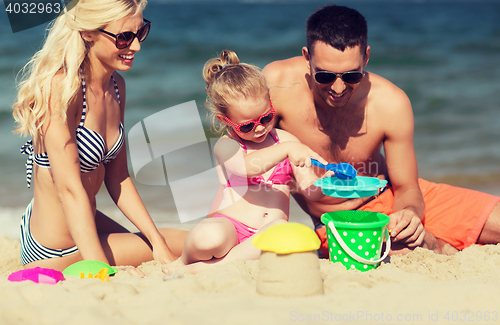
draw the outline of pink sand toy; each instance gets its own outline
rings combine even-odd
[[[30,280],[36,283],[55,284],[60,281],[65,280],[64,275],[59,271],[53,269],[49,269],[45,268],[36,267],[31,269],[26,269],[15,272],[9,275],[8,280],[12,282],[19,282],[23,281]]]

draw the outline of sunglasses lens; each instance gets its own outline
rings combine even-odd
[[[351,84],[355,84],[360,82],[363,77],[363,74],[360,72],[347,72],[342,75],[342,80],[347,83]]]
[[[274,113],[270,112],[270,113],[260,119],[260,124],[265,125],[269,124],[272,120],[274,116]]]
[[[243,133],[248,133],[252,131],[255,125],[255,123],[253,122],[249,122],[249,123],[242,125],[239,127],[239,131]]]
[[[128,47],[132,42],[135,36],[135,34],[131,32],[123,32],[125,33],[118,34],[116,37],[116,45],[118,49],[122,49]]]
[[[323,84],[327,84],[332,82],[336,79],[336,75],[334,73],[330,73],[326,71],[322,71],[318,72],[314,75],[317,82]]]
[[[314,75],[317,82],[323,84],[327,84],[331,83],[335,81],[337,75],[335,73],[326,71],[319,71]],[[355,84],[360,82],[363,77],[364,76],[362,72],[357,71],[353,71],[351,72],[346,72],[342,74],[341,75],[342,80],[346,83],[351,84]]]
[[[131,45],[136,35],[139,41],[139,42],[143,42],[147,37],[149,33],[151,24],[147,22],[147,24],[142,27],[142,28],[138,30],[137,35],[130,31],[119,34],[116,37],[116,45],[118,49],[123,49]]]
[[[143,42],[147,37],[149,33],[151,25],[152,24],[148,23],[140,29],[137,33],[137,35],[139,42]]]

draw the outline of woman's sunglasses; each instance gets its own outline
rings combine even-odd
[[[272,109],[268,112],[261,116],[255,121],[256,120],[253,120],[239,124],[237,124],[233,123],[230,119],[225,116],[225,120],[231,124],[238,132],[245,134],[249,133],[254,130],[257,125],[267,126],[273,119],[275,114],[275,111],[271,104]]]
[[[334,82],[339,76],[345,83],[352,84],[356,84],[361,81],[365,74],[364,72],[354,71],[350,71],[342,73],[338,73],[327,71],[319,71],[314,74],[315,81],[321,84],[328,84]]]
[[[151,22],[144,18],[145,25],[141,28],[135,33],[129,31],[118,34],[114,34],[106,31],[102,29],[97,30],[115,38],[116,42],[115,44],[118,49],[123,49],[129,47],[132,43],[136,37],[141,44],[147,37],[149,33],[151,26]]]

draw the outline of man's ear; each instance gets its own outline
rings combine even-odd
[[[306,64],[309,70],[311,69],[310,56],[310,55],[309,51],[307,47],[303,47],[302,50],[302,55],[304,58],[306,62]]]
[[[367,46],[365,55],[364,60],[364,68],[362,69],[366,68],[367,65],[370,57],[370,46]]]

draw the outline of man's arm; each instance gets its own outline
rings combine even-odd
[[[389,177],[394,191],[394,204],[389,227],[393,241],[398,241],[410,247],[414,247],[422,244],[426,232],[420,220],[424,217],[425,207],[423,197],[418,184],[418,167],[413,143],[414,123],[413,114],[410,101],[403,91],[391,84],[391,90],[383,97],[390,98],[390,104],[386,102],[384,107],[385,117],[385,130],[384,147]]]

